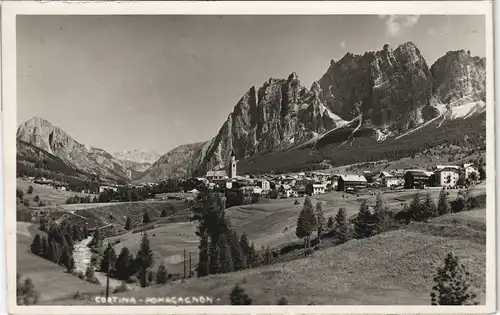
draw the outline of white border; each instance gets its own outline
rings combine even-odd
[[[491,313],[495,311],[496,303],[495,220],[495,174],[493,51],[493,35],[492,2],[474,1],[410,1],[406,2],[398,1],[353,1],[335,2],[305,1],[241,2],[237,1],[223,2],[76,2],[54,2],[8,1],[2,3],[2,74],[4,119],[3,123],[4,145],[4,205],[7,258],[8,309],[10,314],[198,314],[264,314],[301,313],[305,314],[330,313],[357,314],[381,313],[388,314],[417,313],[447,314],[452,313]],[[30,15],[158,15],[162,14],[171,15],[212,15],[247,15],[251,14],[272,15],[310,15],[341,14],[345,15],[380,14],[412,14],[485,15],[486,28],[487,126],[487,216],[486,305],[465,307],[457,306],[367,306],[218,306],[83,306],[18,306],[15,301],[16,239],[15,210],[16,206],[15,195],[16,162],[15,157],[16,145],[15,138],[17,126],[16,113],[16,18],[17,14]]]

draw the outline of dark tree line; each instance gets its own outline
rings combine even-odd
[[[40,236],[38,233],[34,238],[30,248],[31,252],[43,258],[65,267],[68,272],[72,272],[75,266],[75,262],[73,257],[74,243],[75,242],[83,240],[86,236],[86,230],[82,229],[77,225],[73,225],[70,223],[66,222],[60,225],[56,224],[51,224],[47,232],[47,236]]]
[[[200,239],[199,250],[199,261],[197,269],[197,273],[198,277],[202,277],[212,274],[224,273],[258,266],[261,262],[259,254],[255,249],[254,244],[250,244],[249,240],[245,234],[239,236],[235,230],[231,228],[231,224],[225,216],[225,202],[221,193],[212,193],[207,189],[202,189],[198,195],[193,208],[193,220],[199,221],[196,234]]]

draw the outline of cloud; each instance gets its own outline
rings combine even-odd
[[[340,42],[339,44],[344,50],[346,46],[346,43],[344,40]]]
[[[436,30],[432,28],[431,28],[427,30],[427,34],[430,35],[435,35],[436,34]]]
[[[378,15],[379,19],[385,20],[386,34],[393,36],[397,36],[403,33],[404,30],[413,27],[418,21],[420,17],[419,15]]]

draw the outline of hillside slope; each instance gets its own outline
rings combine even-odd
[[[485,303],[485,209],[470,211],[468,215],[453,214],[434,220],[430,223],[445,232],[439,235],[411,225],[404,229],[381,234],[368,239],[350,241],[340,246],[318,251],[306,258],[244,271],[185,280],[162,286],[154,286],[132,293],[137,298],[151,296],[179,296],[179,291],[184,296],[207,296],[207,292],[216,299],[216,304],[229,304],[229,295],[235,284],[240,284],[253,300],[253,305],[274,305],[280,297],[287,297],[289,304],[302,305],[312,303],[319,305],[430,305],[430,296],[433,272],[441,265],[446,254],[451,251],[461,257],[463,262],[469,269],[473,278],[473,286],[477,291],[481,303]],[[452,232],[458,229],[464,232],[458,237]],[[49,304],[64,304],[68,301],[54,301]],[[446,220],[453,220],[456,226],[450,226]],[[118,294],[118,296],[130,296],[131,292]],[[93,303],[87,300],[78,302],[84,304]],[[470,224],[471,220],[477,224]]]

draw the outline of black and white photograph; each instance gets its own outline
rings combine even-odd
[[[74,4],[3,4],[3,67],[5,172],[8,294],[13,314],[29,313],[48,314],[52,306],[64,306],[56,314],[81,314],[84,306],[105,307],[102,312],[140,314],[147,312],[183,312],[193,305],[204,311],[230,313],[239,306],[274,306],[277,312],[326,306],[334,307],[385,306],[405,311],[470,313],[495,309],[495,204],[493,62],[491,5],[463,2],[452,6],[435,4],[431,12],[415,5],[366,3],[360,13],[348,3],[325,6],[325,11],[309,15],[305,1],[299,13],[289,14],[279,2],[283,14],[232,12],[210,3],[199,3],[201,14],[159,6],[155,14],[124,9],[114,14],[104,12],[76,13]]]

